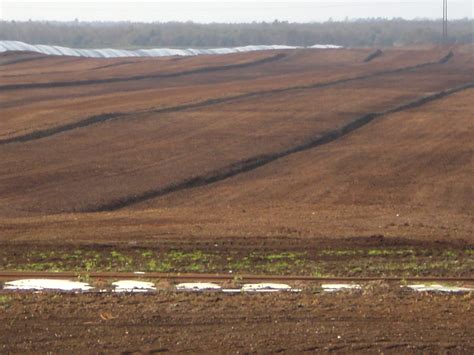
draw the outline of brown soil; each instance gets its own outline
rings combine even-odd
[[[254,97],[182,111],[159,114],[144,113],[72,130],[30,142],[0,145],[3,162],[0,190],[0,212],[7,216],[44,214],[90,210],[149,191],[163,189],[190,178],[225,169],[242,161],[255,159],[263,155],[277,154],[345,125],[364,114],[383,111],[414,100],[428,94],[471,82],[474,78],[470,69],[473,64],[458,63],[454,60],[447,63],[357,80],[329,87],[293,90],[259,97]],[[63,106],[55,101],[46,101],[48,116],[63,122],[61,113],[82,112],[70,106]],[[16,132],[28,125],[24,113],[21,120],[7,111],[3,115],[13,122]],[[31,105],[16,105],[28,111],[34,120],[49,125]],[[180,77],[194,93],[216,95],[211,91],[198,89],[189,78]],[[278,67],[284,60],[254,66],[263,72],[266,66]],[[249,87],[226,77],[225,82],[236,88]],[[15,95],[26,95],[30,101],[30,91],[50,91],[46,89],[15,91]],[[238,75],[245,68],[226,71],[227,75]],[[126,99],[122,97],[118,100],[130,105],[134,102],[132,97]],[[199,73],[208,83],[214,74]],[[279,191],[272,189],[278,195],[289,195],[291,191]],[[263,205],[274,205],[274,200],[263,199]],[[102,111],[106,108],[101,101],[95,101]],[[329,171],[318,162],[319,171]],[[333,72],[325,68],[326,72],[340,75],[337,68]],[[368,71],[375,70],[368,64],[356,64],[368,67]],[[314,77],[316,73],[309,71],[306,77]],[[242,204],[231,197],[232,204]],[[73,90],[87,90],[82,86]],[[259,78],[272,75],[263,73]],[[286,168],[296,171],[290,164]],[[462,62],[462,52],[457,59]],[[471,94],[464,96],[467,101]],[[4,132],[8,130],[8,121]],[[337,175],[328,174],[337,179]]]
[[[382,71],[386,73],[328,86],[287,90],[165,113],[132,113],[104,123],[75,128],[40,139],[0,145],[2,168],[0,175],[0,240],[50,240],[56,243],[137,242],[239,238],[291,239],[335,239],[376,235],[427,241],[472,242],[472,104],[473,90],[466,90],[402,112],[387,114],[330,143],[281,157],[261,167],[201,187],[189,188],[138,203],[133,202],[136,196],[167,189],[212,173],[223,174],[245,162],[258,162],[261,157],[280,154],[337,130],[368,113],[383,112],[433,93],[472,82],[474,64],[469,52],[462,47],[425,50],[390,50],[370,63],[362,63],[369,50],[319,51],[287,51],[282,60],[210,73],[203,72],[172,79],[185,85],[173,88],[161,80],[140,81],[144,88],[124,91],[117,92],[113,83],[100,85],[103,95],[86,86],[74,88],[18,90],[2,93],[2,101],[7,105],[14,95],[24,99],[10,108],[2,108],[2,136],[11,137],[57,126],[94,113],[126,111],[115,103],[143,111],[154,106],[189,103],[188,92],[200,101],[255,90],[289,87]],[[238,63],[257,62],[274,54],[253,53],[234,57],[216,56],[180,59],[159,59],[176,71]],[[109,78],[109,69],[118,75],[135,75],[144,70],[142,60],[117,66],[114,60],[98,78]],[[62,65],[72,72],[84,70],[98,64],[93,60],[63,58]],[[59,58],[43,58],[5,66],[4,76],[23,70],[26,65],[53,63]],[[454,55],[446,64],[434,64],[396,73],[390,72],[397,68],[437,61],[452,48]],[[123,200],[128,207],[112,213],[70,213],[97,209]],[[179,97],[168,91],[157,94],[156,85],[175,91]],[[76,101],[75,94],[85,95],[88,101]],[[197,84],[193,76],[208,84]],[[40,98],[51,94],[54,100]],[[66,96],[56,99],[56,92]]]
[[[132,259],[138,253],[166,261],[170,251],[210,254],[189,266],[195,271],[228,271],[229,263],[253,255],[249,272],[350,275],[377,275],[472,276],[473,254],[472,212],[473,88],[437,97],[432,96],[474,82],[472,47],[451,47],[386,49],[367,64],[363,61],[374,49],[322,50],[298,50],[189,58],[101,59],[63,58],[20,53],[0,54],[0,269],[43,268],[86,269],[84,263],[93,254],[96,270],[144,267],[149,259]],[[161,293],[151,296],[23,294],[0,295],[0,353],[65,352],[184,352],[222,353],[326,351],[403,353],[420,352],[473,353],[472,296],[417,295],[381,285],[369,292],[326,295],[313,293],[228,296]],[[283,260],[290,268],[278,268],[269,254],[300,253],[297,259]],[[409,108],[404,106],[431,94],[433,100]],[[180,258],[171,271],[190,271]],[[114,251],[135,264],[123,266],[121,257],[109,259]],[[374,119],[354,128],[354,121],[374,115]],[[453,55],[444,65],[438,61],[452,50]],[[69,257],[81,249],[81,260]],[[307,143],[319,139],[323,143],[307,147]],[[118,210],[106,211],[108,206],[120,206]]]
[[[399,291],[378,285],[373,291],[335,294],[266,294],[229,296],[214,294],[186,294],[160,293],[156,295],[90,295],[12,294],[8,300],[0,305],[0,352],[5,353],[60,352],[71,351],[75,353],[144,353],[167,352],[209,353],[300,352],[334,352],[433,353],[470,353],[474,352],[472,318],[468,317],[474,305],[472,296],[418,295]]]

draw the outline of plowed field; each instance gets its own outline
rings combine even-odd
[[[28,53],[3,53],[0,61],[0,269],[37,270],[131,270],[132,266],[154,271],[253,272],[367,276],[378,275],[472,276],[474,239],[473,234],[472,154],[474,147],[474,59],[472,46],[442,46],[438,47],[385,49],[379,57],[364,61],[375,49],[287,50],[182,58],[143,58],[97,59],[51,57]],[[302,351],[449,351],[472,352],[472,331],[461,320],[472,308],[472,298],[458,296],[425,298],[392,291],[382,297],[377,294],[332,296],[294,295],[220,298],[223,296],[160,295],[156,300],[145,296],[37,296],[17,295],[1,304],[0,352],[89,351],[96,345],[104,351],[199,351],[203,352]],[[100,312],[113,314],[105,322]],[[94,329],[90,338],[85,335],[90,326]]]

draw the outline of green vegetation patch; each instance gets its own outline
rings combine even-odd
[[[22,256],[1,255],[1,269],[8,270],[51,271],[76,271],[80,272],[109,271],[129,272],[133,271],[156,272],[197,272],[201,273],[216,272],[239,274],[247,273],[283,275],[288,274],[322,276],[437,276],[453,276],[470,275],[474,267],[474,256],[472,249],[458,250],[398,248],[344,249],[326,249],[303,252],[284,251],[252,252],[232,251],[184,250],[174,249],[165,251],[142,248],[124,249],[106,248],[102,250],[86,250],[80,249],[64,251],[29,251]]]
[[[12,297],[8,295],[0,295],[0,306],[3,305],[7,304],[12,301]]]

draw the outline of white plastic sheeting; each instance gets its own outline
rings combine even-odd
[[[10,290],[48,291],[78,292],[89,291],[94,289],[89,283],[75,281],[56,279],[19,279],[21,280],[10,281],[5,283],[3,289]],[[176,284],[176,290],[181,291],[191,291],[196,292],[211,291],[215,291],[227,293],[258,292],[301,292],[301,289],[293,288],[289,285],[276,283],[263,283],[245,284],[241,288],[229,289],[224,289],[220,286],[213,283],[199,282]],[[157,290],[154,283],[150,282],[131,280],[120,280],[112,283],[113,288],[113,292],[153,292]],[[405,287],[417,292],[430,292],[459,293],[474,292],[474,287],[465,287],[451,286],[436,284],[413,284],[399,287]],[[345,290],[358,290],[362,287],[357,284],[321,284],[322,289],[327,292],[335,292]],[[106,290],[97,290],[101,292],[109,292]]]
[[[241,290],[244,292],[274,292],[287,291],[298,292],[302,290],[298,289],[294,289],[290,286],[285,284],[271,283],[259,283],[255,284],[244,284]]]
[[[341,46],[328,44],[323,45],[319,44],[315,44],[317,45],[310,46],[306,48],[317,49],[338,49],[342,48]]]
[[[361,289],[361,286],[356,284],[322,284],[321,286],[324,291],[329,292],[335,292],[344,290],[348,290]]]
[[[17,41],[0,41],[0,53],[10,51],[33,52],[56,56],[70,56],[79,57],[102,58],[140,57],[155,57],[178,56],[193,56],[202,55],[225,54],[240,53],[256,51],[274,50],[304,48],[298,47],[282,45],[252,45],[240,47],[226,48],[202,49],[174,49],[168,48],[146,49],[133,50],[113,49],[108,48],[104,49],[77,49],[58,46],[46,45],[33,45]],[[327,49],[342,48],[334,45],[315,45],[307,48]]]
[[[436,292],[457,293],[474,292],[474,288],[465,287],[449,286],[442,285],[438,284],[432,284],[428,285],[422,284],[415,284],[411,285],[406,286],[414,291],[423,292]]]
[[[176,286],[176,290],[185,291],[207,291],[209,290],[218,291],[222,289],[219,285],[213,283],[209,283],[197,282],[195,283],[181,283],[177,285]]]
[[[132,280],[120,280],[122,281],[118,281],[111,283],[114,288],[114,292],[145,292],[156,291],[156,288],[155,288],[153,283],[149,282],[140,281]]]
[[[94,288],[87,283],[67,280],[47,279],[22,279],[20,280],[11,281],[5,283],[5,290],[48,290],[71,291],[88,291]]]

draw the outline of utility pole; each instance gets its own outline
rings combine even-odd
[[[448,0],[443,0],[443,41],[446,43],[448,39]]]

